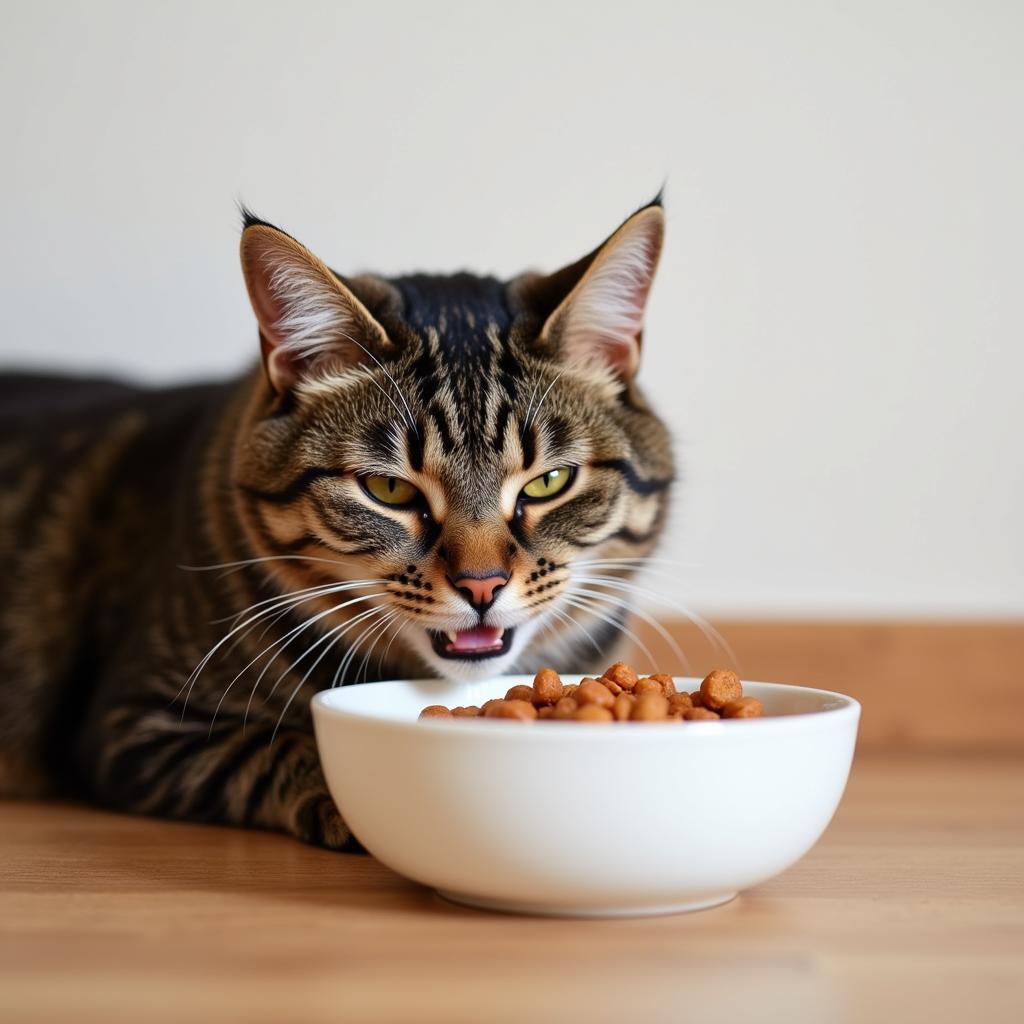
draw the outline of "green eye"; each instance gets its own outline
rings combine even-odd
[[[565,489],[572,478],[573,472],[570,467],[561,467],[547,472],[528,482],[522,490],[522,495],[527,498],[538,500],[548,499],[556,495]]]
[[[410,503],[418,497],[420,493],[416,487],[404,479],[392,476],[370,475],[361,478],[361,482],[368,493],[377,500],[385,504],[395,506],[402,506]]]

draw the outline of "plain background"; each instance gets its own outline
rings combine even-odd
[[[553,268],[586,252],[666,181],[670,237],[650,310],[641,379],[674,428],[683,481],[664,557],[685,563],[652,583],[662,595],[713,615],[1015,616],[1024,613],[1024,353],[1022,270],[1024,154],[1024,5],[1009,2],[537,3],[4,3],[0,7],[0,358],[4,363],[109,372],[160,382],[234,373],[256,356],[256,336],[237,265],[237,198],[288,230],[341,271],[477,270],[509,275],[527,267]]]

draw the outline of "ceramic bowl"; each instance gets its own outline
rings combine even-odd
[[[474,683],[403,680],[334,689],[316,695],[312,707],[318,746],[328,786],[346,821],[369,852],[389,867],[457,902],[495,910],[571,916],[643,915],[700,909],[722,903],[791,866],[811,848],[831,820],[844,790],[852,760],[860,709],[853,698],[822,690],[772,683],[744,683],[744,693],[762,700],[767,716],[760,719],[654,724],[525,723],[490,719],[416,719],[425,705],[477,705],[532,677],[507,676]],[[700,680],[684,680],[678,688],[697,689]]]

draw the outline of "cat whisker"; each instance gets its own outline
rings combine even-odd
[[[359,563],[350,562],[316,556],[294,555],[274,555],[257,557],[228,562],[197,566],[178,564],[177,568],[184,571],[197,572],[215,571],[219,569],[226,569],[230,571],[238,571],[247,566],[265,562],[292,560],[298,560],[346,566],[358,566]]]
[[[387,596],[384,592],[376,594],[362,595],[321,611],[305,620],[262,650],[237,673],[224,690],[214,712],[211,722],[211,732],[220,708],[230,691],[238,680],[244,674],[269,652],[280,645],[282,650],[289,645],[294,638],[325,617],[352,605],[379,596]],[[269,666],[273,661],[272,657],[264,667],[256,681],[256,688]]]
[[[337,640],[343,636],[352,628],[381,612],[383,606],[372,606],[371,608],[361,611],[350,619],[329,630],[304,651],[292,666],[285,669],[278,677],[268,693],[263,698],[264,707],[272,700],[280,684],[288,674],[307,654],[333,636],[332,640],[321,654],[326,654]],[[250,705],[254,698],[261,682],[273,662],[272,658],[264,667],[257,678],[250,696]]]
[[[377,668],[377,674],[380,675],[383,670],[383,666],[386,662],[392,646],[397,638],[409,623],[408,618],[401,618],[398,630],[392,636],[384,650],[382,655],[378,657]]]
[[[657,592],[645,587],[613,577],[599,576],[580,576],[572,578],[585,582],[589,582],[649,597],[667,603],[681,613],[696,626],[712,648],[718,647],[738,668],[738,660],[734,651],[717,629],[703,617],[673,599],[664,597]]]
[[[312,598],[304,595],[304,590],[295,593],[270,599],[272,606],[250,617],[243,622],[236,625],[207,652],[183,683],[175,695],[169,702],[169,706],[173,705],[186,689],[188,690],[182,710],[182,721],[186,712],[189,697],[195,684],[205,667],[220,648],[237,633],[249,626],[247,630],[239,635],[228,649],[229,654],[257,627],[259,620],[272,613],[279,607],[290,608]],[[322,594],[328,594],[346,589],[346,584],[332,584]],[[242,612],[235,619],[246,613]],[[319,592],[312,596],[320,596]]]
[[[631,613],[650,625],[669,646],[685,673],[689,673],[691,667],[689,660],[673,637],[658,621],[636,606],[630,606],[626,601],[615,600],[624,607],[628,607]],[[591,577],[573,577],[581,582],[588,582],[601,586],[614,586],[613,582],[602,579]],[[598,591],[586,589],[578,589],[574,592],[589,596],[613,600],[610,596]]]
[[[257,641],[262,641],[267,634],[281,619],[290,614],[301,604],[319,597],[328,597],[335,593],[343,592],[352,588],[346,587],[332,587],[324,591],[310,594],[268,609],[262,615],[271,615],[258,637]],[[247,636],[257,627],[257,623],[239,637],[225,655],[230,653]],[[376,581],[381,585],[385,581]],[[278,611],[279,606],[282,610]]]
[[[592,645],[597,653],[600,654],[602,649],[593,636],[580,622],[563,609],[555,607],[550,609],[551,613],[560,620],[569,624],[570,628],[578,629],[585,635]]]
[[[332,640],[295,686],[284,705],[277,719],[270,741],[272,746],[277,733],[289,709],[295,698],[305,684],[315,667],[347,630],[342,628],[340,633]],[[387,607],[376,607],[363,613],[347,625],[354,625],[357,621],[369,618],[373,619],[387,612]],[[366,636],[368,631],[376,629],[379,623],[372,620],[370,626],[360,634],[357,644]],[[269,701],[278,685],[290,669],[279,677],[265,702]]]
[[[299,664],[319,646],[328,644],[313,663],[303,680],[314,670],[336,641],[340,639],[347,631],[368,618],[374,616],[381,610],[381,606],[374,606],[360,612],[345,622],[328,630],[321,636],[310,644],[297,658],[280,673],[271,689],[264,699],[264,704],[268,703],[273,697],[281,682],[297,668]]]
[[[366,675],[370,659],[374,649],[380,640],[386,633],[389,626],[399,613],[396,609],[388,616],[386,616],[378,626],[373,636],[372,642],[366,653],[358,671],[355,677],[356,681],[361,680],[366,683]]]
[[[556,627],[564,621],[555,617],[552,613],[554,609],[548,609],[548,615],[542,623],[537,633],[538,639],[548,634],[550,634],[559,654],[558,660],[562,659],[568,651],[568,639],[564,633],[558,633]],[[575,626],[571,628],[579,628]]]
[[[314,644],[313,648],[332,637],[334,637],[311,668],[313,668],[349,628],[353,627],[378,610],[377,606],[358,614],[351,619],[329,630]],[[247,719],[261,682],[273,661],[272,657],[263,668],[255,681],[248,698],[243,718],[242,728],[244,734],[247,724]],[[283,678],[311,649],[307,648],[303,655],[279,676],[270,692],[263,700],[265,706],[269,702]]]
[[[537,406],[536,410],[533,412],[532,421],[529,421],[524,425],[529,426],[530,422],[535,423],[545,401],[552,388],[566,371],[564,368],[555,377],[550,383],[542,396],[540,401]]]
[[[349,667],[357,652],[358,647],[363,641],[374,624],[372,622],[350,646],[348,651],[338,666],[332,680],[331,689],[344,684],[344,679]]]
[[[312,597],[363,587],[377,585],[386,585],[386,581],[382,579],[362,579],[360,580],[341,580],[331,583],[322,584],[290,592],[285,595],[279,595],[256,602],[234,615],[212,620],[210,624],[218,624],[234,621],[257,608],[308,595]]]
[[[378,366],[391,382],[404,406],[408,417],[408,421],[414,432],[419,436],[419,432],[412,411],[397,382],[381,361],[355,338],[344,332],[339,332],[345,339],[358,347]],[[398,412],[400,416],[404,417],[402,412],[379,384],[374,381]]]
[[[590,598],[576,595],[574,591],[570,590],[568,595],[563,597],[563,601],[575,608],[593,615],[624,634],[635,643],[642,653],[646,655],[652,668],[655,666],[655,660],[651,652],[639,637],[626,627],[622,619],[607,615],[600,611],[598,603]],[[620,610],[624,605],[620,604],[617,606]],[[606,603],[615,605],[610,601]]]
[[[523,427],[525,428],[529,423],[530,414],[540,385],[540,380],[534,386],[526,414],[523,420]]]
[[[614,558],[581,560],[574,559],[570,562],[570,566],[592,567],[601,566],[621,566],[631,568],[644,568],[650,564],[667,565],[672,567],[693,568],[697,563],[650,556],[623,556]]]

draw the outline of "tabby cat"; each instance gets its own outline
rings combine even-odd
[[[567,670],[605,657],[623,629],[633,565],[654,546],[662,528],[673,469],[667,430],[635,386],[644,310],[663,240],[663,210],[657,200],[633,214],[594,252],[552,275],[528,273],[507,282],[476,276],[341,276],[282,230],[244,211],[240,260],[262,342],[262,364],[232,382],[154,390],[105,381],[9,374],[0,383],[0,797],[71,793],[134,812],[275,829],[336,849],[355,844],[325,789],[311,730],[308,698],[320,688],[384,678],[436,675],[465,680],[553,664]]]

